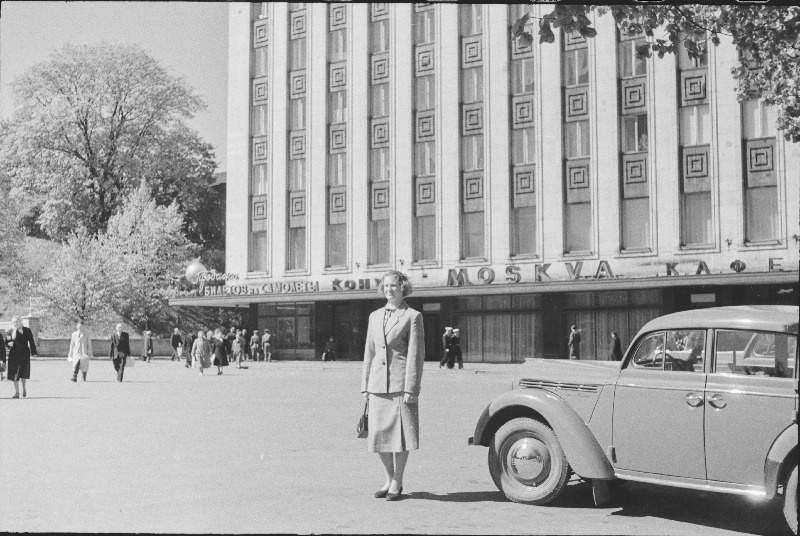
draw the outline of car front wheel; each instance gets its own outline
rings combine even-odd
[[[497,432],[489,448],[489,467],[492,478],[498,487],[511,501],[535,505],[545,504],[556,498],[564,490],[569,474],[569,466],[563,451],[553,430],[542,422],[529,418],[516,418],[505,423]]]
[[[793,533],[797,536],[798,532],[797,489],[798,479],[798,467],[795,466],[786,484],[784,498],[784,515],[787,522]]]

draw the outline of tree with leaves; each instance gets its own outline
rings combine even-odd
[[[150,185],[158,202],[164,206],[176,201],[184,212],[197,213],[208,195],[215,166],[213,148],[185,123],[206,106],[181,77],[172,75],[138,45],[103,45],[66,46],[53,52],[49,60],[32,67],[11,84],[15,99],[15,109],[11,120],[0,123],[0,174],[10,179],[14,196],[35,199],[40,206],[35,212],[38,224],[51,239],[64,239],[80,228],[85,228],[93,237],[102,232],[122,201],[143,182]]]
[[[15,289],[19,290],[25,280],[24,275],[23,253],[24,249],[24,236],[16,219],[16,211],[13,200],[6,198],[0,205],[0,293],[8,295]],[[2,189],[2,181],[0,181],[0,197],[6,189]]]
[[[800,14],[800,7],[792,6],[667,4],[603,6],[559,4],[538,20],[539,43],[553,43],[555,39],[554,28],[559,28],[568,33],[576,32],[587,38],[595,37],[597,33],[587,15],[593,11],[602,16],[610,12],[621,32],[628,35],[643,33],[648,39],[637,51],[638,55],[649,57],[655,52],[661,58],[667,53],[675,53],[678,46],[683,46],[691,59],[707,54],[709,42],[717,46],[722,39],[730,39],[740,52],[740,63],[731,71],[738,83],[737,94],[741,100],[761,97],[766,104],[775,106],[777,113],[777,129],[783,131],[786,141],[800,142]],[[532,17],[529,12],[516,22],[512,29],[513,37],[529,45],[534,41],[529,22]]]
[[[164,207],[157,204],[147,184],[143,183],[127,197],[120,210],[108,221],[108,228],[101,238],[104,255],[112,262],[111,272],[118,282],[113,303],[115,312],[141,329],[147,328],[152,321],[159,321],[171,318],[167,300],[177,292],[177,283],[181,280],[186,266],[196,253],[196,246],[189,242],[183,231],[184,218],[176,202]]]
[[[85,229],[78,229],[67,241],[51,263],[43,267],[38,279],[37,294],[45,299],[50,312],[65,320],[91,323],[99,319],[101,315],[110,311],[115,285],[120,282],[115,280],[111,270],[114,266],[103,250],[99,239],[90,235]]]

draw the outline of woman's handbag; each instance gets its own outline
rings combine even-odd
[[[369,399],[367,399],[364,410],[363,414],[359,420],[357,428],[358,438],[367,438],[368,434],[368,411]]]

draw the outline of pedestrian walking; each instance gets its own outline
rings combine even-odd
[[[257,361],[261,360],[261,355],[260,357],[261,349],[261,338],[257,329],[255,329],[252,336],[250,340],[250,350],[253,361]]]
[[[617,361],[621,361],[623,356],[622,353],[621,342],[617,331],[612,331],[611,335],[612,337],[611,343],[612,349],[608,360]]]
[[[183,347],[183,339],[180,332],[179,328],[175,327],[171,339],[171,345],[173,349],[171,357],[171,361],[177,359],[180,363]]]
[[[192,349],[197,336],[193,333],[189,333],[184,337],[183,342],[183,352],[185,359],[185,368],[192,368]]]
[[[15,394],[12,398],[19,398],[19,383],[22,382],[22,394],[23,398],[27,396],[26,386],[26,382],[30,377],[30,360],[31,356],[38,356],[32,331],[27,327],[23,326],[19,315],[12,317],[12,327],[7,341],[8,347],[8,378],[14,382]]]
[[[115,332],[111,336],[111,343],[110,354],[117,376],[119,382],[123,381],[125,367],[127,366],[127,361],[131,354],[130,347],[129,334],[122,330],[122,323],[116,324]]]
[[[335,353],[335,349],[336,345],[335,342],[334,337],[331,336],[327,342],[326,342],[322,356],[322,361],[336,360]]]
[[[86,381],[90,360],[94,357],[91,336],[84,327],[83,322],[79,320],[76,325],[76,331],[72,333],[67,359],[72,366],[73,370],[73,374],[71,381],[76,382],[79,370],[82,374],[83,380]]]
[[[576,325],[572,325],[571,330],[568,341],[569,353],[569,359],[574,360],[580,360],[580,345],[581,339],[580,330]]]
[[[451,342],[453,335],[453,327],[445,327],[445,332],[442,337],[443,356],[440,362],[439,367],[440,368],[446,364],[449,369],[453,369],[453,362],[451,352]]]
[[[244,356],[244,349],[247,344],[247,342],[244,337],[241,330],[237,330],[234,340],[232,344],[233,352],[233,359],[236,361],[238,368],[242,368],[241,364]]]
[[[269,329],[265,328],[263,337],[262,338],[262,354],[267,362],[272,362],[272,354],[271,349],[273,344],[274,338]]]
[[[4,380],[4,373],[7,367],[7,354],[6,345],[7,343],[6,334],[0,331],[0,381]]]
[[[223,375],[223,367],[228,366],[228,354],[226,338],[221,329],[217,329],[214,333],[213,338],[211,342],[213,354],[213,365],[217,367],[218,370],[217,375]]]
[[[141,359],[147,362],[151,362],[151,358],[153,353],[153,347],[152,330],[146,329],[143,333]]]
[[[419,422],[418,401],[425,357],[424,330],[422,314],[406,305],[405,298],[414,290],[406,274],[392,269],[382,277],[378,291],[387,301],[385,306],[373,312],[369,318],[362,374],[361,391],[368,404],[368,432],[367,443],[368,451],[378,453],[384,468],[386,478],[383,486],[373,496],[393,501],[402,496],[404,472],[410,450],[419,449]]]
[[[463,369],[462,353],[460,345],[460,328],[453,328],[453,336],[451,340],[451,352],[452,356],[450,359],[458,364],[458,369]],[[448,368],[453,368],[452,363]]]
[[[250,339],[250,337],[246,328],[243,328],[242,331],[244,337],[247,342],[247,343],[244,347],[244,359],[246,360],[251,358],[251,352],[249,343]]]
[[[199,372],[199,375],[203,375],[204,369],[209,367],[205,364],[210,362],[211,347],[205,333],[202,330],[198,332],[197,337],[194,342],[192,348],[191,353],[193,361],[193,368],[197,368]]]

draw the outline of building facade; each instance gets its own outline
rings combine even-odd
[[[416,289],[409,303],[424,313],[428,359],[439,359],[444,326],[460,326],[465,362],[514,362],[529,357],[565,357],[570,324],[583,330],[582,356],[607,360],[611,331],[618,331],[625,345],[648,319],[676,310],[732,304],[798,303],[798,241],[800,237],[800,149],[775,130],[774,111],[758,101],[737,102],[731,71],[738,53],[731,45],[712,46],[706,57],[694,61],[685,54],[640,60],[634,52],[645,37],[619,35],[610,16],[596,16],[597,38],[558,34],[555,43],[526,46],[511,38],[510,26],[527,10],[538,16],[551,6],[476,4],[236,3],[230,4],[226,280],[224,286],[204,286],[197,297],[177,300],[182,304],[248,307],[252,326],[276,333],[279,358],[317,359],[328,336],[334,336],[344,357],[361,359],[368,313],[383,304],[375,288],[382,274],[393,267],[408,274]]]

